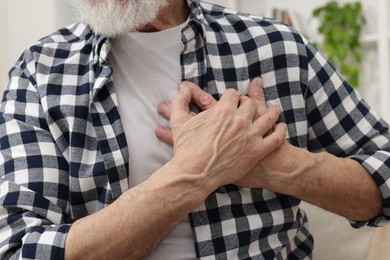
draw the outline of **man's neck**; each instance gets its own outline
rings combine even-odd
[[[186,21],[190,13],[190,11],[186,0],[169,0],[168,5],[163,8],[160,12],[156,20],[152,22],[147,24],[138,30],[141,32],[153,32],[165,30],[179,25]]]

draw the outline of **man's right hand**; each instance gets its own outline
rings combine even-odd
[[[174,98],[170,106],[164,107],[169,110],[172,138],[170,138],[174,145],[174,156],[173,160],[185,173],[202,174],[206,177],[208,183],[215,188],[219,186],[232,183],[242,178],[264,157],[284,143],[286,129],[284,124],[280,124],[270,133],[280,115],[280,108],[276,106],[270,107],[259,107],[258,103],[247,97],[242,97],[236,90],[227,90],[218,103],[211,99],[192,96],[202,92],[191,91],[194,85],[188,82],[183,82],[178,93]],[[192,100],[203,100],[208,109],[194,116],[189,110],[189,105]],[[166,129],[159,129],[155,132],[160,138]],[[259,117],[259,109],[263,110]]]

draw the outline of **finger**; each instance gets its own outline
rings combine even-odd
[[[257,135],[263,136],[269,132],[274,127],[276,122],[279,118],[281,111],[279,106],[272,105],[274,106],[269,107],[265,113],[253,122],[253,129]]]
[[[282,145],[285,140],[286,136],[287,127],[285,123],[281,123],[277,124],[273,132],[269,135],[259,140],[255,147],[257,151],[256,153],[260,156],[264,156],[273,151]]]
[[[172,127],[176,127],[177,125],[186,121],[190,118],[192,117],[189,110],[189,105],[191,101],[191,92],[189,88],[186,84],[182,84],[179,86],[179,90],[178,92],[173,98],[171,104],[171,117],[170,121]]]
[[[159,104],[157,109],[159,114],[166,119],[168,119],[169,121],[171,114],[171,102],[167,101],[164,101]]]
[[[217,104],[217,101],[208,93],[204,91],[197,85],[191,82],[182,82],[189,86],[192,94],[192,101],[202,110],[207,110],[213,107]]]
[[[257,112],[258,116],[259,116],[265,113],[267,109],[267,106],[264,92],[263,87],[263,82],[262,78],[257,78],[253,79],[250,83],[248,90],[248,96],[255,101],[258,107]]]
[[[155,134],[157,138],[161,141],[162,141],[170,145],[173,145],[173,138],[172,131],[170,127],[160,126],[155,130]]]
[[[228,105],[227,106],[235,109],[238,107],[240,100],[240,95],[238,91],[234,89],[227,89],[221,98],[217,105],[219,104],[223,105],[222,104]]]
[[[170,120],[171,114],[171,102],[169,101],[164,101],[160,103],[158,107],[158,113],[164,118],[168,120]],[[197,115],[196,114],[196,113],[191,111],[189,113],[192,117]]]
[[[238,109],[242,114],[251,119],[251,123],[254,118],[256,114],[257,106],[256,102],[248,97],[244,96],[241,96],[240,99],[240,104],[238,108]]]

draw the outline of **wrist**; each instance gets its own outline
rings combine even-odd
[[[216,174],[210,174],[206,171],[205,171],[204,167],[198,165],[194,159],[187,160],[183,160],[180,158],[174,157],[170,162],[170,167],[173,167],[181,176],[185,180],[191,183],[191,186],[196,187],[200,191],[205,194],[207,194],[206,197],[220,186],[222,185],[220,182],[220,178],[216,178]]]
[[[170,191],[170,199],[175,200],[176,197],[181,200],[186,198],[190,200],[189,204],[201,204],[218,186],[207,175],[194,167],[190,167],[188,162],[183,161],[176,157],[174,157],[155,173],[151,177],[149,181],[162,186],[162,189]]]
[[[309,189],[313,187],[309,187],[312,182],[316,171],[318,171],[322,161],[324,161],[326,154],[322,152],[318,153],[312,153],[304,149],[296,148],[300,151],[296,155],[296,159],[294,163],[293,171],[288,175],[289,180],[291,184],[288,188],[289,195],[293,196],[300,199],[303,199],[307,196],[304,194],[310,193]]]
[[[300,198],[307,188],[307,174],[313,171],[313,170],[322,158],[322,154],[315,154],[308,151],[307,150],[290,145],[287,146],[289,147],[285,150],[283,158],[284,158],[283,162],[278,162],[279,166],[278,166],[276,171],[269,171],[269,177],[267,183],[267,189],[280,193],[298,198]]]

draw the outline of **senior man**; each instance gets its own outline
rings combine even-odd
[[[77,0],[76,4],[85,21],[62,29],[32,45],[12,68],[1,108],[0,258],[73,259],[89,258],[96,259],[304,259],[311,258],[313,243],[304,212],[299,209],[300,200],[304,200],[348,218],[354,226],[385,224],[389,216],[390,137],[388,127],[307,40],[294,30],[276,21],[243,14],[196,0]],[[189,111],[191,102],[198,106]],[[196,108],[204,111],[195,116]],[[160,102],[173,99],[172,103]]]

